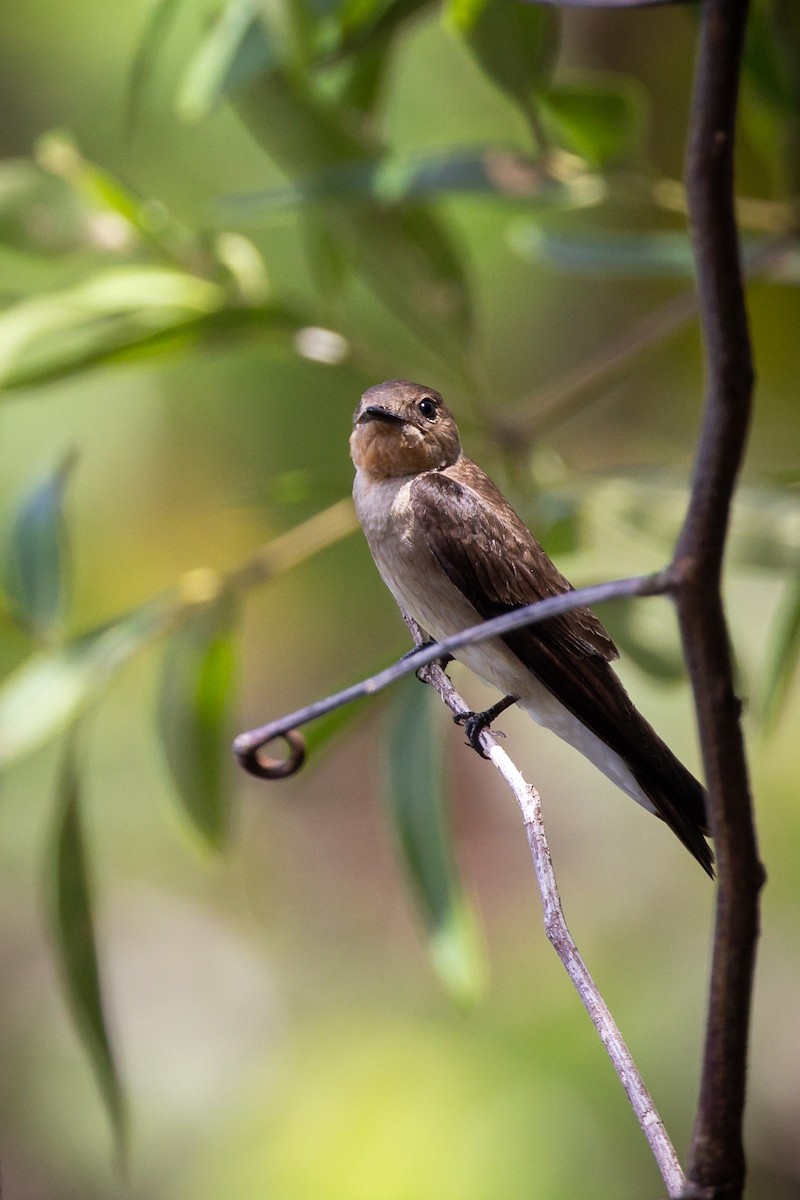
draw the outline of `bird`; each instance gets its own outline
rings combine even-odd
[[[366,389],[354,414],[349,450],[356,470],[353,491],[356,512],[379,573],[402,611],[414,619],[427,638],[436,642],[482,621],[573,589],[491,479],[463,451],[456,421],[438,390],[405,380],[391,380]],[[502,700],[485,711],[460,715],[470,743],[480,754],[479,733],[515,702],[538,723],[571,744],[635,801],[663,820],[713,879],[713,856],[708,842],[705,790],[638,711],[611,665],[619,653],[599,619],[588,607],[582,607],[532,626],[458,649],[454,657],[503,694]]]

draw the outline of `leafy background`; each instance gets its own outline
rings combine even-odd
[[[295,781],[261,786],[236,775],[227,750],[233,733],[332,690],[397,657],[408,638],[351,519],[346,438],[358,394],[376,380],[406,375],[446,391],[471,453],[493,473],[575,583],[649,569],[663,563],[682,512],[703,384],[680,181],[695,24],[682,9],[558,14],[502,1],[272,4],[30,4],[3,9],[0,195],[0,442],[3,554],[0,853],[0,1159],[9,1197],[400,1197],[648,1195],[660,1189],[653,1164],[603,1054],[542,933],[525,841],[511,801],[418,684],[310,732],[311,763]],[[739,184],[759,377],[757,414],[730,557],[729,597],[767,868],[749,1107],[753,1196],[798,1195],[798,893],[794,667],[800,640],[798,449],[795,394],[798,256],[790,239],[798,179],[798,28],[790,2],[755,6],[744,82]],[[688,1138],[696,1085],[712,897],[707,881],[674,841],[573,754],[510,713],[501,720],[511,752],[542,792],[568,916],[680,1150]],[[624,651],[622,672],[638,702],[690,764],[698,760],[672,616],[664,600],[603,612]],[[477,705],[483,693],[454,672]]]

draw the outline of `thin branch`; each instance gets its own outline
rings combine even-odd
[[[734,1200],[742,1195],[745,1171],[742,1131],[750,1009],[758,925],[758,894],[764,878],[757,850],[748,777],[721,590],[721,572],[731,504],[749,428],[753,372],[734,211],[733,166],[736,103],[747,10],[747,0],[706,0],[701,9],[700,41],[687,161],[687,190],[707,362],[707,392],[689,507],[674,555],[675,598],[697,715],[708,793],[709,815],[717,860],[718,888],[709,1002],[699,1100],[690,1150],[686,1196]]]
[[[596,399],[598,385],[605,383],[623,368],[627,368],[635,357],[689,324],[696,315],[698,306],[695,293],[689,290],[680,293],[645,315],[629,327],[617,338],[532,395],[505,407],[491,417],[492,431],[498,442],[511,450],[519,449],[521,439],[527,444],[583,408],[589,398]]]
[[[647,313],[612,341],[533,394],[505,407],[489,417],[491,431],[500,445],[513,452],[541,437],[597,400],[601,385],[606,385],[623,371],[628,370],[635,359],[690,324],[697,315],[699,306],[698,296],[693,289],[681,292]],[[774,239],[770,239],[749,257],[746,266],[746,275],[755,277],[779,270],[784,259],[795,250],[796,236],[785,231]]]
[[[630,577],[594,585],[553,596],[468,628],[437,643],[427,643],[391,666],[360,682],[262,726],[238,735],[233,744],[234,752],[241,766],[250,773],[260,778],[273,779],[289,777],[299,769],[306,757],[303,742],[297,731],[299,727],[344,705],[381,691],[407,674],[455,652],[468,644],[479,643],[581,607],[623,597],[660,595],[668,591],[671,585],[669,573],[660,573]],[[290,751],[289,758],[279,759],[265,757],[262,752],[265,745],[277,739],[288,741]]]
[[[479,736],[482,748],[512,790],[522,813],[543,907],[545,932],[565,968],[601,1039],[650,1147],[670,1197],[680,1196],[684,1178],[675,1150],[626,1044],[568,929],[561,904],[543,822],[539,793],[524,778],[509,756],[487,729]],[[444,702],[454,714],[463,714],[469,709],[438,663],[429,663],[418,671],[419,677],[435,688]],[[418,627],[406,617],[416,639],[420,637]]]

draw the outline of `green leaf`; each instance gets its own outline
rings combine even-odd
[[[642,233],[562,236],[551,232],[532,222],[517,223],[510,233],[510,243],[521,256],[546,265],[563,272],[587,276],[607,276],[611,274],[621,278],[660,276],[684,278],[693,276],[694,268],[691,245],[687,236],[681,233],[665,231]]]
[[[319,48],[324,62],[351,61],[355,69],[360,59],[371,56],[376,51],[382,54],[389,51],[397,34],[410,19],[419,15],[424,8],[433,7],[432,0],[372,0],[346,0],[332,31],[332,37],[321,39]]]
[[[420,205],[408,210],[395,203],[376,203],[332,204],[325,216],[328,224],[350,263],[374,294],[442,357],[451,362],[462,359],[471,328],[470,296],[461,263],[444,224]],[[352,123],[307,90],[298,79],[275,70],[246,91],[239,104],[253,132],[277,164],[290,175],[303,175],[313,169],[324,170],[345,163],[377,161],[380,151],[353,133]]]
[[[492,195],[523,202],[545,210],[560,210],[597,203],[605,194],[594,177],[579,177],[568,182],[553,177],[531,158],[507,147],[488,146],[423,154],[396,155],[375,161],[357,161],[345,162],[318,172],[291,185],[230,198],[224,202],[225,213],[240,219],[256,218],[273,212],[341,199],[361,200],[368,198],[383,204],[397,203],[459,193]]]
[[[154,71],[155,63],[168,31],[184,0],[154,0],[143,31],[138,41],[129,73],[126,102],[126,127],[129,132],[136,126],[143,104],[144,94]]]
[[[557,44],[558,18],[541,6],[512,0],[450,0],[446,12],[446,22],[453,31],[464,39],[486,75],[522,109],[526,116],[530,116],[535,93],[543,86],[553,66]]]
[[[398,685],[399,695],[390,715],[392,724],[389,748],[387,800],[388,814],[398,847],[401,863],[426,929],[430,957],[440,979],[451,997],[464,1005],[477,1001],[485,985],[486,967],[475,917],[461,889],[451,849],[444,811],[443,765],[439,721],[441,706],[434,691],[413,678]]]
[[[360,30],[374,22],[377,16],[388,8],[387,0],[343,0],[339,7],[339,25],[344,35],[351,34],[355,31]]]
[[[45,873],[48,889],[48,906],[57,959],[68,1003],[88,1056],[113,1129],[119,1160],[124,1163],[126,1155],[127,1131],[126,1105],[106,1020],[95,935],[92,888],[80,811],[80,782],[72,743],[67,748],[61,775],[55,827]]]
[[[800,18],[795,0],[772,1],[768,3],[753,3],[749,16],[743,60],[744,76],[753,86],[759,98],[765,103],[779,111],[793,122],[797,122],[800,99]]]
[[[269,304],[252,307],[225,307],[226,298],[222,287],[181,271],[152,267],[129,267],[103,270],[77,286],[24,301],[0,313],[0,385],[8,390],[62,378],[91,367],[125,361],[245,334],[279,335],[284,345],[290,342],[285,335],[308,323],[283,305]]]
[[[602,167],[612,163],[629,160],[637,154],[641,146],[645,117],[646,94],[641,86],[628,77],[594,75],[584,81],[560,84],[550,88],[540,96],[540,111],[544,125],[559,144],[581,156],[593,167]]]
[[[348,62],[348,68],[344,74],[338,95],[341,104],[365,114],[374,114],[383,91],[385,81],[389,68],[392,45],[391,38],[387,37],[365,48]]]
[[[98,628],[51,653],[33,655],[0,685],[0,764],[11,761],[34,749],[65,728],[91,703],[114,672],[136,652],[167,629],[174,613],[174,605],[167,600],[159,600],[144,606],[113,624]]]
[[[786,588],[779,614],[775,621],[767,663],[761,708],[763,722],[769,727],[776,723],[784,704],[789,687],[795,674],[800,653],[800,573],[797,573]]]
[[[312,765],[319,757],[319,752],[358,721],[375,712],[388,698],[387,693],[379,693],[340,707],[304,727],[303,731],[309,763]],[[362,679],[377,673],[387,665],[387,659],[384,654],[380,659],[364,666],[355,676],[350,674],[330,691],[339,691]],[[398,648],[395,655],[398,659],[404,653],[404,649]]]
[[[158,713],[160,735],[167,763],[184,812],[205,843],[217,850],[224,844],[229,825],[232,768],[230,716],[230,701],[235,665],[231,606],[223,602],[200,612],[171,638],[164,657]]]
[[[646,606],[634,600],[618,600],[603,606],[603,620],[623,654],[633,660],[642,671],[662,683],[670,685],[685,681],[686,669],[674,623],[670,626],[664,621],[664,609],[666,605],[655,600],[649,600]]]
[[[254,79],[278,65],[280,57],[263,21],[261,5],[255,0],[232,0],[226,7],[207,35],[188,67],[181,84],[176,104],[178,115],[189,122],[205,117],[219,100],[250,84]]]
[[[37,638],[54,637],[60,629],[64,611],[67,582],[68,560],[63,506],[67,482],[76,456],[70,452],[53,471],[34,485],[21,500],[12,519],[5,557],[4,586],[13,613]]]

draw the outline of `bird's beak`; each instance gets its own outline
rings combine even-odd
[[[405,419],[397,413],[390,410],[379,405],[367,405],[357,419],[356,424],[360,425],[374,421],[389,423],[398,423],[402,424],[407,423]]]

